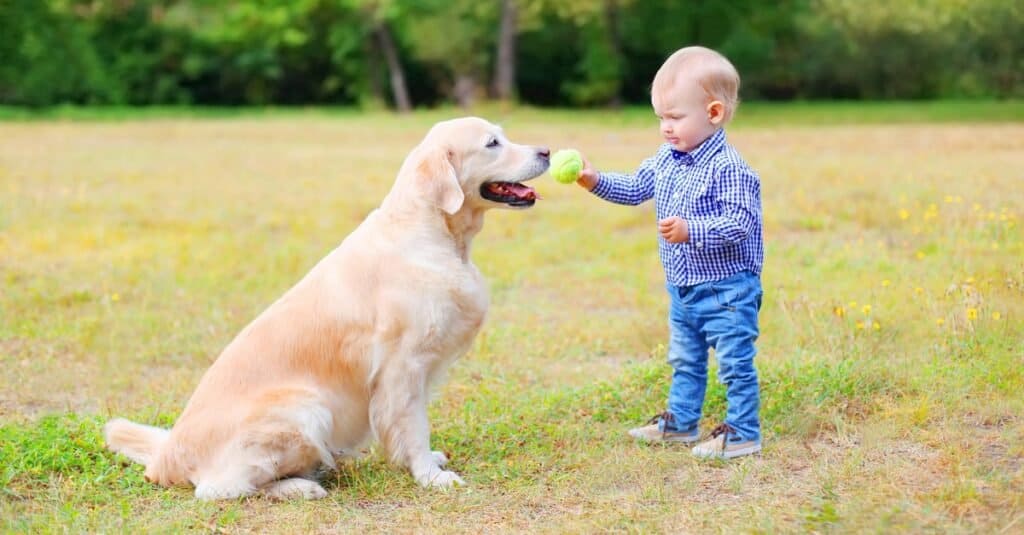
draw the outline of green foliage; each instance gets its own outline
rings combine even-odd
[[[364,40],[367,32],[358,13],[337,3],[314,0],[283,2],[272,0],[254,0],[231,4],[228,8],[206,7],[190,16],[201,23],[193,33],[201,46],[189,59],[191,75],[198,91],[211,91],[200,95],[202,102],[232,104],[353,103],[365,92],[366,67],[362,57]]]
[[[474,0],[431,0],[427,1],[407,1],[405,8],[405,34],[411,46],[410,52],[421,61],[438,64],[453,73],[469,73],[480,76],[486,72],[496,41],[498,6],[497,2],[478,2]],[[443,36],[438,29],[443,29]]]
[[[64,102],[99,103],[109,101],[110,91],[100,59],[88,36],[88,28],[63,14],[52,11],[46,3],[35,0],[11,0],[0,5],[0,49],[0,101],[35,106]]]
[[[841,0],[820,0],[812,4],[816,8],[799,20],[806,47],[797,55],[806,85],[795,92],[800,97],[812,97],[822,93],[851,98],[926,98],[958,96],[1018,97],[1024,93],[1021,74],[1024,63],[1024,44],[1015,36],[1024,31],[1024,9],[1015,3],[998,0],[930,0],[925,2],[897,3],[875,0],[852,2]]]
[[[0,3],[0,104],[42,106],[66,103],[150,105],[187,103],[229,105],[359,104],[384,101],[390,81],[373,29],[384,23],[391,30],[413,104],[462,101],[466,93],[481,95],[495,66],[499,17],[499,2],[383,0],[10,0]],[[647,102],[650,79],[665,57],[680,46],[701,44],[722,50],[737,66],[743,78],[742,96],[745,100],[802,98],[911,99],[946,97],[1019,97],[1024,94],[1024,7],[1000,0],[930,0],[923,2],[820,0],[678,2],[674,0],[518,0],[517,93],[525,102],[546,105],[594,106]]]

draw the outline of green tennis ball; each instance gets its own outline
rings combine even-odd
[[[553,154],[550,160],[550,166],[549,171],[552,177],[559,183],[568,184],[575,182],[578,178],[580,172],[583,168],[583,162],[581,154],[576,149],[562,149]]]

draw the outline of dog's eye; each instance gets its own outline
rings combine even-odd
[[[500,146],[500,142],[497,138],[493,138],[487,143],[486,147],[489,148],[493,148],[498,147]]]

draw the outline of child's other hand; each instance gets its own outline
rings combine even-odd
[[[659,233],[668,243],[681,243],[689,241],[689,235],[687,222],[680,217],[676,216],[661,219],[658,223]]]
[[[583,161],[583,167],[579,174],[579,177],[576,182],[580,186],[591,192],[597,184],[598,180],[598,172],[594,170],[589,161],[584,157],[582,157]]]

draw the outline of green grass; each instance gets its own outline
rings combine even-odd
[[[937,100],[933,101],[803,101],[781,102],[759,101],[743,103],[735,126],[811,125],[911,123],[993,123],[1016,122],[1024,120],[1024,100]],[[341,118],[361,115],[357,108],[320,106],[300,107],[188,107],[162,106],[138,107],[113,106],[109,107],[83,107],[67,105],[36,109],[6,106],[0,106],[0,121],[109,121],[165,119],[170,118],[216,120],[221,119],[264,118],[313,119],[327,117]],[[587,110],[548,109],[523,107],[516,110],[518,116],[609,124],[622,123],[629,125],[648,123],[653,113],[648,106],[632,106],[617,111],[601,109]],[[443,108],[435,110],[416,112],[412,119],[435,120],[439,117],[457,114],[459,110]],[[486,116],[505,113],[507,108],[486,104],[469,111]]]
[[[663,277],[656,256],[650,207],[614,207],[545,177],[534,183],[545,199],[528,213],[492,212],[474,246],[474,260],[491,284],[490,316],[468,356],[455,364],[431,407],[433,447],[446,451],[470,486],[450,492],[424,490],[374,452],[321,477],[330,497],[320,502],[273,503],[258,498],[222,503],[196,502],[189,489],[161,489],[144,482],[142,468],[102,449],[101,427],[114,414],[168,427],[205,369],[232,336],[341,240],[384,196],[402,159],[432,122],[457,112],[443,109],[404,117],[330,110],[217,113],[71,111],[0,123],[0,424],[0,530],[7,532],[504,532],[705,531],[734,532],[1012,532],[1024,525],[1024,348],[1024,238],[1019,221],[1024,212],[1024,125],[1005,119],[1021,112],[1016,102],[865,105],[750,105],[729,137],[762,176],[767,248],[759,357],[765,450],[761,456],[725,462],[696,462],[684,448],[635,445],[624,432],[662,408],[668,383]],[[648,111],[578,112],[494,108],[479,111],[501,122],[515,141],[577,147],[601,168],[629,170],[659,142]],[[705,411],[708,428],[725,414],[724,387],[711,377]],[[820,123],[818,113],[845,119]]]

